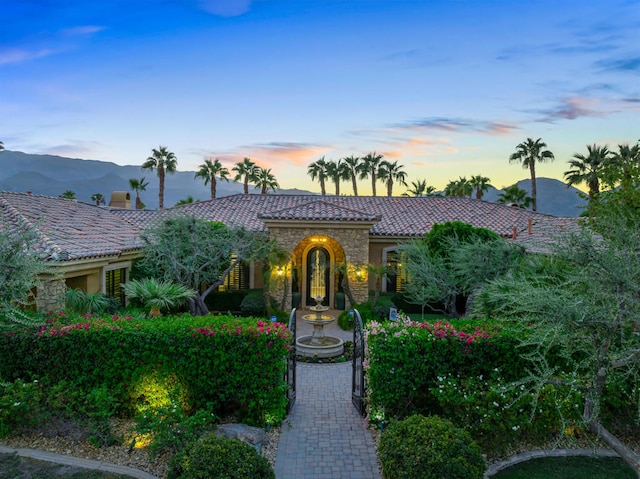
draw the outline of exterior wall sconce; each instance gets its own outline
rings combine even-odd
[[[283,276],[284,274],[284,269],[281,265],[280,267],[278,267],[276,272],[278,276]]]

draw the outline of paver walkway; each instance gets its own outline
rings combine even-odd
[[[365,419],[360,416],[351,401],[352,362],[329,364],[297,363],[297,398],[287,421],[283,422],[277,453],[275,470],[277,479],[380,479],[374,444]],[[350,339],[352,334],[340,330],[334,324],[325,328],[325,334]],[[298,336],[309,334],[306,329],[307,325],[298,320]]]

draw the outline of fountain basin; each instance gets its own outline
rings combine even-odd
[[[344,341],[338,337],[325,336],[318,338],[312,335],[299,337],[296,342],[296,353],[301,356],[323,358],[330,358],[342,355],[344,352]]]

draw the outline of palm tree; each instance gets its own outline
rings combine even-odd
[[[335,195],[340,197],[340,183],[343,181],[347,181],[350,177],[349,171],[346,167],[346,165],[342,159],[337,160],[339,161],[328,161],[326,165],[327,175],[335,185]]]
[[[241,180],[244,182],[244,194],[247,195],[249,194],[249,183],[255,181],[255,178],[258,171],[258,168],[256,164],[248,158],[245,157],[242,162],[236,163],[232,170],[236,172],[234,179],[237,182]]]
[[[410,188],[401,196],[411,197],[409,196],[417,197],[421,197],[426,195],[427,184],[426,180],[418,180],[413,182],[412,180]]]
[[[222,165],[218,159],[205,158],[204,163],[199,166],[199,170],[195,174],[195,178],[203,178],[205,186],[210,182],[210,187],[211,199],[215,199],[217,191],[217,176],[222,180],[229,181],[228,177],[230,173],[228,169]]]
[[[105,204],[105,200],[103,195],[100,193],[96,193],[91,196],[91,200],[96,203],[96,206],[100,206],[101,204]]]
[[[136,192],[136,200],[135,204],[137,210],[144,209],[145,205],[141,202],[139,193],[142,191],[146,191],[146,186],[147,188],[149,182],[145,181],[145,177],[143,177],[139,180],[134,178],[129,179],[130,188]]]
[[[353,188],[354,196],[358,196],[357,183],[357,178],[359,174],[360,168],[361,158],[353,156],[346,157],[342,159],[344,164],[345,174],[351,179]]]
[[[625,189],[633,186],[633,179],[640,180],[640,141],[636,145],[632,146],[625,144],[618,145],[618,152],[614,152],[611,156],[606,168],[606,182],[612,188],[619,186]]]
[[[484,193],[486,193],[491,186],[489,177],[484,177],[480,175],[475,175],[470,178],[469,184],[475,192],[476,199],[481,200]]]
[[[554,157],[553,153],[545,148],[548,146],[539,138],[535,141],[528,137],[525,142],[518,144],[516,148],[516,152],[509,156],[509,163],[514,162],[521,163],[523,168],[529,168],[531,177],[531,188],[532,210],[537,211],[536,181],[535,166],[536,162],[554,161]]]
[[[381,161],[379,169],[379,178],[386,183],[387,189],[387,196],[391,198],[393,191],[394,181],[406,186],[406,173],[403,169],[404,165],[399,165],[397,160],[392,163],[387,161]]]
[[[271,173],[271,169],[259,168],[255,176],[255,182],[256,186],[260,188],[262,195],[266,195],[269,189],[270,190],[274,191],[280,187],[277,181],[275,176]]]
[[[373,152],[368,154],[361,158],[361,162],[359,167],[360,175],[360,179],[365,179],[370,176],[372,183],[372,194],[375,198],[376,194],[376,185],[379,174],[379,171],[382,164],[383,155],[379,155],[375,152]]]
[[[169,151],[167,147],[163,146],[160,146],[156,149],[152,149],[152,154],[142,165],[142,170],[147,170],[151,171],[156,170],[159,181],[159,209],[164,209],[165,174],[174,174],[177,168],[177,159],[174,153]]]
[[[449,196],[462,197],[471,196],[473,192],[473,188],[468,180],[464,177],[459,177],[459,180],[451,180],[446,186],[444,190],[444,195]]]
[[[4,145],[2,141],[0,141],[0,151],[4,150]]]
[[[519,185],[515,184],[504,188],[504,192],[500,193],[497,202],[499,203],[506,204],[519,207],[520,208],[528,208],[532,203],[533,199],[530,197],[528,197],[526,191],[517,186]]]
[[[586,156],[578,153],[574,154],[572,159],[568,161],[571,169],[563,173],[568,186],[578,185],[583,183],[587,185],[589,198],[590,203],[596,199],[600,192],[600,183],[603,172],[611,153],[606,145],[602,147],[595,145],[587,145],[588,155]]]
[[[314,182],[317,178],[319,180],[321,189],[321,195],[324,196],[326,195],[325,181],[329,178],[328,171],[328,164],[324,156],[316,161],[310,164],[307,170],[307,174],[308,174]]]
[[[70,200],[74,200],[76,199],[76,195],[74,191],[70,190],[65,190],[60,196],[59,194],[59,198],[69,199]]]
[[[197,199],[196,201],[193,197],[193,196],[190,195],[186,197],[188,198],[181,199],[176,202],[175,206],[179,206],[194,203],[199,201]]]

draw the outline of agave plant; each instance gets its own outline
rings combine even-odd
[[[196,291],[182,285],[169,282],[161,282],[153,278],[148,278],[141,280],[134,280],[122,285],[127,297],[140,303],[146,308],[150,309],[149,317],[157,317],[161,315],[161,311],[179,305],[196,294]]]

